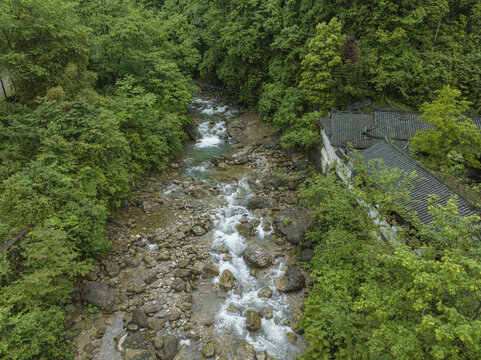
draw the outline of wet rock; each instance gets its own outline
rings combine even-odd
[[[279,187],[283,185],[283,180],[280,176],[276,175],[269,175],[264,181],[263,183],[264,187],[265,187],[269,189],[278,189]]]
[[[131,321],[132,323],[137,325],[140,327],[147,328],[148,326],[148,322],[147,317],[143,309],[137,309],[139,308],[132,310],[132,317]]]
[[[224,270],[220,277],[219,282],[219,286],[226,291],[230,290],[234,286],[236,282],[236,278],[233,276],[232,272],[228,270]]]
[[[215,354],[215,346],[214,342],[209,342],[209,343],[205,345],[202,349],[202,356],[205,358],[210,358],[214,356]]]
[[[256,209],[261,209],[268,208],[270,205],[270,200],[268,197],[264,196],[254,196],[248,200],[246,207],[251,210]]]
[[[206,230],[202,227],[198,225],[197,225],[192,228],[192,232],[197,236],[201,236],[205,234],[206,232]]]
[[[144,258],[145,266],[149,268],[155,267],[157,265],[157,261],[152,257],[148,255]]]
[[[238,359],[247,360],[256,360],[256,353],[254,347],[246,342],[242,342],[236,352],[236,353]]]
[[[288,292],[301,290],[305,284],[305,278],[296,266],[292,266],[288,268],[283,277],[275,281],[275,285],[278,290],[284,292]]]
[[[145,213],[151,213],[153,208],[152,204],[148,203],[150,202],[144,201],[142,204],[142,208]]]
[[[262,146],[263,148],[268,149],[277,149],[275,150],[281,149],[281,144],[279,139],[267,139],[263,141]]]
[[[284,235],[287,240],[294,245],[298,245],[304,240],[304,236],[308,229],[310,224],[310,217],[308,211],[297,207],[293,207],[284,211],[277,216],[274,223],[276,229],[280,234]]]
[[[184,130],[188,136],[190,140],[194,140],[194,141],[198,140],[202,138],[202,136],[195,125],[193,124],[187,124],[189,125],[184,125]]]
[[[180,259],[178,262],[178,266],[179,268],[183,268],[187,267],[190,263],[190,259]]]
[[[127,257],[125,260],[125,264],[130,267],[138,267],[140,265],[141,259],[137,257]]]
[[[191,229],[189,226],[185,225],[181,225],[177,227],[178,232],[189,233]]]
[[[164,336],[163,336],[162,340],[163,342],[163,346],[162,350],[158,351],[157,354],[161,360],[173,360],[177,353],[178,349],[178,339],[174,336],[169,334]]]
[[[121,302],[121,298],[120,294],[116,291],[112,289],[106,284],[98,282],[91,282],[86,285],[83,291],[82,297],[86,302],[106,311],[111,312],[116,310]]]
[[[268,298],[272,297],[273,292],[272,291],[270,288],[266,287],[259,291],[258,296],[261,298]]]
[[[183,280],[180,278],[176,278],[173,282],[171,286],[174,291],[179,292],[185,291],[186,286],[184,280]]]
[[[292,332],[288,332],[286,335],[289,342],[291,343],[295,343],[297,339],[297,335],[296,334]]]
[[[264,319],[268,320],[273,318],[273,308],[269,307],[265,307],[261,309],[261,314]]]
[[[120,271],[120,267],[118,264],[108,261],[110,262],[105,263],[105,270],[106,274],[110,277],[114,277],[119,275]]]
[[[242,256],[244,260],[250,267],[257,268],[263,268],[268,266],[272,263],[272,259],[270,255],[267,251],[262,248],[258,246],[249,246],[243,251]]]
[[[156,281],[157,279],[157,272],[154,270],[152,269],[145,273],[145,275],[144,282],[148,285]]]
[[[226,163],[221,163],[216,167],[220,170],[223,171],[227,171],[229,167]]]
[[[257,312],[253,310],[247,310],[246,317],[246,326],[249,331],[253,331],[254,332],[260,330],[261,326],[261,318],[258,312]]]
[[[155,313],[163,309],[163,305],[159,303],[155,303],[150,305],[145,305],[144,308],[144,312],[147,314]]]
[[[301,254],[301,259],[303,262],[307,262],[307,263],[311,261],[315,254],[314,255],[314,250],[310,249],[304,249]]]
[[[181,268],[174,270],[174,276],[184,279],[188,278],[192,276],[192,271],[189,269]]]
[[[220,164],[225,162],[226,160],[224,156],[213,156],[211,160],[211,163],[217,166]]]
[[[155,348],[148,338],[145,333],[141,332],[136,332],[128,335],[122,344],[122,348],[126,350],[126,351],[131,350],[141,350],[143,351],[133,356],[136,356],[141,354],[144,352],[152,354],[155,356]],[[135,357],[131,357],[132,360]]]
[[[169,321],[176,321],[180,319],[182,315],[182,313],[177,309],[173,309],[170,315],[169,316]]]
[[[255,229],[252,223],[247,222],[245,223],[238,224],[236,228],[238,233],[243,236],[247,238],[253,237],[255,234]]]
[[[219,270],[217,266],[210,262],[204,265],[203,272],[203,278],[207,279],[212,278],[219,275]]]

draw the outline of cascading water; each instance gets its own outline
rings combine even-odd
[[[290,324],[290,309],[286,295],[278,291],[274,285],[274,281],[283,276],[284,258],[276,258],[272,267],[258,272],[257,276],[251,275],[251,270],[242,257],[242,253],[250,241],[258,241],[256,245],[267,246],[271,240],[272,228],[270,224],[265,224],[262,218],[256,229],[256,240],[248,240],[237,232],[236,228],[242,221],[246,222],[255,219],[254,215],[245,207],[246,202],[252,193],[246,178],[242,178],[240,181],[220,186],[220,196],[224,198],[226,205],[214,210],[212,215],[214,227],[211,233],[212,239],[212,249],[211,256],[219,268],[221,274],[223,270],[230,270],[236,279],[236,286],[228,292],[225,300],[217,311],[215,318],[215,324],[216,332],[221,333],[229,332],[239,340],[243,340],[254,346],[257,351],[264,351],[278,359],[295,359],[298,354],[298,349],[287,340],[287,333],[292,331]],[[200,109],[200,113],[208,118],[199,125],[198,129],[202,137],[193,147],[198,151],[214,153],[221,146],[225,143],[226,126],[225,121],[215,115],[222,114],[227,117],[232,116],[232,111],[228,112],[226,106],[215,107],[212,101],[197,99],[196,104]],[[246,327],[246,310],[254,310],[262,314],[269,314],[261,320],[261,329],[256,332],[250,332]],[[206,170],[206,161],[198,165],[185,170],[190,175]],[[268,298],[259,297],[259,291],[267,287],[272,291],[272,296]],[[219,276],[213,279],[214,283],[219,283]],[[224,249],[223,253],[217,252],[220,247]]]

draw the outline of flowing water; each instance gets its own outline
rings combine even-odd
[[[288,296],[278,291],[273,282],[284,275],[285,258],[281,257],[275,258],[274,265],[267,269],[259,271],[253,276],[250,268],[242,258],[242,253],[249,243],[259,245],[270,250],[273,246],[273,228],[269,222],[261,218],[256,229],[256,236],[249,240],[239,234],[235,228],[242,222],[255,220],[255,216],[244,206],[253,193],[246,178],[244,177],[235,182],[219,184],[220,195],[225,201],[225,205],[213,210],[212,214],[214,229],[209,233],[212,249],[211,256],[221,273],[225,270],[230,270],[236,279],[236,286],[228,292],[223,301],[214,300],[207,296],[208,302],[200,301],[207,309],[200,307],[199,311],[215,311],[214,322],[215,334],[228,343],[237,343],[244,340],[254,347],[257,352],[264,351],[277,359],[295,359],[299,352],[298,347],[288,341],[286,334],[293,331],[290,326],[292,317]],[[206,167],[213,155],[228,154],[230,150],[227,143],[225,122],[222,117],[232,118],[236,112],[223,105],[217,105],[212,100],[196,99],[195,105],[199,108],[200,115],[207,117],[201,122],[198,129],[202,137],[196,144],[186,149],[186,155],[195,159],[184,170],[188,175],[197,177],[205,181],[213,172]],[[262,314],[269,314],[262,320],[261,331],[251,332],[246,329],[246,310],[254,310]],[[259,290],[269,287],[273,294],[270,298],[262,298],[258,296]],[[212,280],[216,285],[219,281],[219,276]]]

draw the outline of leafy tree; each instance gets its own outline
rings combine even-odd
[[[49,88],[59,85],[68,64],[72,63],[80,69],[85,69],[88,60],[87,53],[86,33],[84,27],[79,23],[74,2],[55,0],[36,1],[32,0],[4,0],[0,5],[0,46],[7,50],[0,55],[0,67],[7,69],[10,77],[14,82],[16,93],[23,102],[31,103],[36,96],[43,96]]]
[[[301,80],[299,85],[306,93],[309,100],[325,111],[335,106],[335,99],[334,95],[336,86],[332,73],[336,69],[342,64],[341,56],[341,47],[344,41],[345,37],[341,32],[341,24],[335,16],[328,24],[324,22],[316,26],[316,36],[309,41],[308,52],[302,62],[302,69]]]
[[[437,92],[438,98],[431,103],[426,103],[422,108],[423,114],[419,120],[427,122],[431,127],[429,130],[418,131],[411,142],[412,146],[428,154],[427,160],[429,164],[435,167],[439,167],[445,165],[451,165],[455,163],[455,158],[461,156],[467,166],[480,168],[481,164],[479,158],[481,155],[481,134],[474,123],[464,115],[470,104],[469,102],[461,98],[461,92],[446,85],[443,89]]]

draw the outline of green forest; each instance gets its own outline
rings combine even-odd
[[[110,248],[104,233],[107,220],[135,187],[135,183],[153,172],[162,171],[187,137],[183,128],[191,122],[188,109],[198,89],[193,79],[240,92],[240,100],[256,110],[282,137],[282,144],[306,151],[320,144],[319,116],[370,97],[375,103],[424,112],[430,119],[451,104],[459,114],[481,112],[481,2],[477,0],[349,0],[230,0],[0,0],[0,70],[6,70],[15,91],[0,102],[0,245],[24,228],[29,233],[17,250],[0,255],[0,359],[73,359],[69,342],[65,337],[65,314],[63,307],[78,276],[86,275]],[[307,239],[317,245],[311,266],[317,282],[307,301],[305,313],[299,324],[310,346],[301,359],[476,359],[481,357],[481,247],[475,234],[477,218],[458,219],[454,201],[445,208],[431,207],[437,225],[404,234],[407,245],[396,247],[378,242],[375,229],[355,199],[386,205],[387,214],[404,190],[394,187],[391,192],[378,192],[359,183],[351,193],[331,176],[316,176],[306,183],[300,197],[313,211],[315,223]],[[453,151],[437,151],[444,136],[418,139],[414,144],[428,155],[426,164],[452,178],[461,164],[479,169],[480,133],[469,127],[461,135],[466,141],[454,153],[464,159],[453,159]],[[481,196],[479,187],[470,189],[475,203]],[[414,240],[423,257],[410,250]],[[386,175],[385,180],[397,184],[395,177]]]

